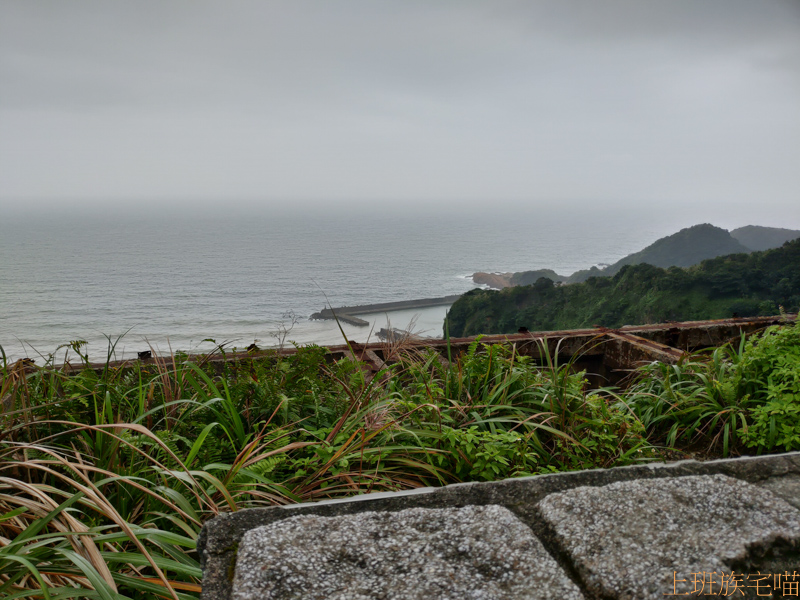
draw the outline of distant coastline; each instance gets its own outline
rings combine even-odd
[[[664,268],[672,266],[687,267],[715,257],[777,248],[790,241],[800,237],[800,230],[794,230],[750,225],[729,231],[706,223],[683,229],[678,232],[660,239],[640,251],[628,255],[612,264],[600,263],[586,270],[577,271],[569,275],[561,275],[550,269],[544,269],[516,272],[477,272],[472,275],[473,283],[499,290],[520,285],[532,285],[543,276],[557,284],[581,283],[592,277],[611,277],[626,265],[645,263]]]
[[[40,364],[53,352],[62,358],[64,340],[84,340],[91,359],[103,360],[108,352],[107,334],[113,339],[126,332],[115,348],[116,356],[129,356],[146,350],[204,352],[223,342],[229,347],[270,346],[289,324],[284,315],[291,311],[300,319],[284,340],[300,344],[340,344],[343,335],[334,320],[308,320],[308,316],[326,306],[325,291],[333,308],[463,294],[477,287],[469,277],[475,271],[525,271],[534,262],[567,274],[601,261],[611,263],[667,233],[663,222],[640,221],[631,214],[620,215],[603,235],[614,242],[599,246],[592,237],[597,225],[587,214],[532,221],[502,211],[485,216],[461,211],[448,215],[448,226],[424,213],[393,222],[390,236],[368,214],[329,214],[323,219],[300,212],[267,218],[254,214],[214,220],[192,215],[181,227],[152,213],[135,220],[119,219],[112,228],[103,217],[78,211],[60,219],[0,221],[0,252],[4,260],[0,290],[0,344],[9,358],[31,357]],[[404,327],[419,312],[415,328],[440,337],[447,305],[354,315],[370,322],[370,328],[341,324],[348,338],[362,343],[387,323],[386,312],[393,326]],[[68,269],[52,258],[55,252],[70,257]],[[198,244],[198,240],[212,240],[215,244]]]

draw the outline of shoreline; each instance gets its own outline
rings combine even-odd
[[[302,345],[334,345],[342,343],[342,333],[333,319],[310,319],[307,313],[301,316],[294,327],[284,321],[286,332],[281,331],[281,321],[267,320],[257,325],[210,328],[204,332],[198,330],[182,331],[176,328],[164,331],[154,331],[150,328],[139,327],[131,328],[120,337],[114,332],[111,336],[112,341],[118,341],[114,353],[116,358],[122,360],[135,358],[138,352],[152,350],[160,354],[179,352],[193,354],[213,351],[217,343],[225,343],[227,348],[247,348],[252,342],[263,348],[278,348],[282,337],[285,347],[295,343]],[[415,308],[376,312],[370,315],[349,315],[366,320],[370,326],[362,327],[348,324],[336,312],[347,338],[361,343],[369,341],[379,329],[390,323],[393,328],[407,329],[410,325],[414,333],[427,337],[442,337],[442,325],[447,304]],[[33,358],[40,366],[54,353],[58,362],[62,362],[67,347],[53,339],[27,341],[12,339],[10,343],[0,341],[8,360],[13,361],[24,358]],[[62,339],[85,339],[89,344],[80,351],[88,352],[93,362],[104,359],[108,351],[108,339],[100,332],[71,332]],[[69,350],[69,356],[74,357],[73,351]]]

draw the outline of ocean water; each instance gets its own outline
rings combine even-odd
[[[468,275],[476,271],[516,271],[549,267],[564,275],[598,263],[611,263],[690,223],[655,220],[645,213],[612,214],[599,209],[578,211],[554,209],[543,211],[491,208],[433,212],[394,210],[217,210],[212,213],[171,211],[60,211],[43,214],[19,214],[0,219],[0,344],[9,358],[34,357],[39,364],[61,344],[84,339],[91,359],[105,359],[109,339],[117,340],[116,353],[118,358],[152,347],[161,353],[171,350],[202,351],[224,342],[241,348],[255,341],[261,346],[276,346],[282,329],[291,328],[288,312],[298,317],[284,342],[338,344],[343,339],[334,321],[309,321],[308,315],[325,307],[395,301],[463,293],[475,287]],[[440,338],[446,306],[422,310],[368,316],[376,329],[387,324],[405,328],[413,318],[418,332]],[[347,336],[358,341],[367,341],[371,329],[345,326]]]

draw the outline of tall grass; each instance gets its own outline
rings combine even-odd
[[[706,351],[695,353],[674,365],[654,363],[640,369],[638,380],[627,392],[628,403],[648,430],[651,441],[671,447],[680,446],[708,455],[720,454],[727,456],[751,450],[762,452],[782,447],[786,450],[800,449],[800,328],[795,326],[771,327],[761,334]]]
[[[195,542],[203,522],[221,512],[466,481],[477,481],[562,470],[620,465],[659,457],[657,445],[704,444],[708,451],[726,454],[741,451],[747,442],[769,451],[753,434],[759,408],[770,398],[781,398],[765,343],[748,342],[690,358],[677,366],[653,365],[644,368],[630,390],[591,389],[572,359],[562,364],[542,346],[542,364],[519,354],[514,346],[486,345],[477,340],[460,356],[416,349],[400,339],[383,349],[388,363],[375,375],[351,358],[330,363],[325,349],[310,345],[289,356],[219,362],[176,355],[158,357],[154,365],[113,366],[112,340],[105,367],[91,370],[86,359],[81,373],[70,375],[52,362],[36,368],[3,360],[0,396],[4,409],[0,416],[0,596],[12,598],[195,598],[202,582]]]

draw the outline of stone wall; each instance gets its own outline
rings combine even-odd
[[[206,600],[265,598],[455,598],[653,598],[721,595],[729,597],[800,597],[800,468],[800,452],[788,454],[703,462],[690,461],[577,472],[360,496],[345,500],[241,511],[213,519],[204,526],[198,543],[204,574],[202,598]]]

